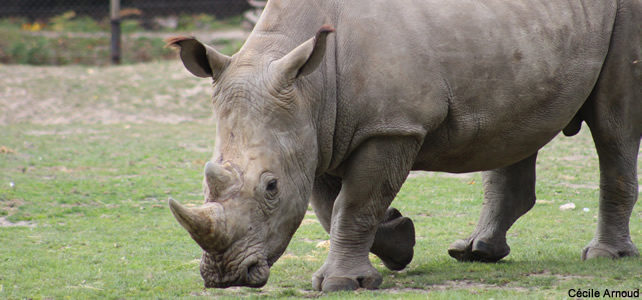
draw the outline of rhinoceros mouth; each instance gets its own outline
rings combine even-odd
[[[270,266],[265,258],[263,258],[258,255],[251,255],[242,260],[238,267],[232,270],[228,270],[229,263],[220,260],[216,260],[214,256],[204,252],[200,267],[203,280],[206,288],[225,288],[233,286],[262,287],[267,283],[270,271]]]

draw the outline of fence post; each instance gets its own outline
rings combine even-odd
[[[111,60],[113,64],[120,64],[121,60],[121,35],[120,4],[120,0],[110,0],[110,9],[111,31]]]

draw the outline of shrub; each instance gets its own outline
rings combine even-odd
[[[110,63],[110,46],[109,23],[108,19],[98,22],[86,16],[78,16],[72,10],[52,18],[46,23],[34,22],[30,24],[26,18],[6,18],[0,19],[0,52],[0,63],[15,64],[54,65],[76,64],[95,65],[105,65]],[[145,62],[155,60],[176,58],[176,51],[164,47],[165,43],[161,37],[132,37],[124,34],[122,44],[122,63]],[[194,30],[214,30],[226,27],[238,26],[241,18],[234,18],[219,20],[212,16],[202,14],[181,16],[181,24],[178,29],[183,31]],[[242,46],[242,41],[226,40],[209,41],[215,44],[223,53],[230,54],[237,51]],[[124,19],[121,23],[121,30],[125,34],[144,31],[140,21],[136,19]]]
[[[60,15],[53,17],[49,20],[48,26],[51,30],[58,31],[83,32],[97,32],[107,30],[93,19],[87,16],[76,16],[76,13],[73,11],[69,11]]]

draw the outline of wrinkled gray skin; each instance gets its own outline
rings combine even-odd
[[[485,200],[479,224],[471,237],[453,243],[448,252],[459,260],[497,261],[510,252],[504,236],[513,222],[532,207],[535,201],[535,164],[537,151],[561,131],[568,135],[576,134],[582,121],[589,125],[600,158],[600,208],[596,235],[581,254],[583,259],[639,255],[629,233],[629,219],[638,194],[636,162],[642,130],[642,60],[641,42],[642,2],[638,0],[543,0],[521,1],[489,0],[324,1],[314,0],[270,0],[260,21],[241,50],[229,58],[191,38],[175,38],[169,42],[181,49],[182,62],[194,75],[214,78],[213,103],[217,126],[214,156],[205,168],[205,205],[188,209],[170,199],[173,214],[204,250],[201,271],[206,287],[261,286],[267,282],[270,266],[280,257],[300,223],[310,201],[323,227],[330,233],[331,247],[325,264],[312,276],[314,288],[325,291],[378,287],[383,280],[368,259],[369,250],[380,256],[389,269],[403,269],[410,261],[415,238],[412,222],[389,206],[410,170],[458,172],[484,171]]]

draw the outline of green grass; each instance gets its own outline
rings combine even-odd
[[[200,249],[173,218],[166,205],[168,196],[193,205],[201,202],[202,166],[212,153],[214,128],[209,119],[209,82],[190,77],[176,60],[169,62],[105,68],[0,66],[0,106],[7,108],[0,118],[0,166],[0,215],[15,223],[22,221],[32,226],[0,227],[0,299],[45,298],[117,298],[242,297],[258,298],[291,297],[425,299],[454,299],[565,298],[570,288],[619,289],[640,289],[642,264],[640,258],[581,262],[580,251],[592,237],[596,226],[598,189],[597,159],[586,127],[576,138],[559,137],[541,151],[538,163],[538,204],[514,225],[507,238],[513,252],[499,264],[459,263],[447,256],[446,249],[454,239],[466,237],[474,228],[482,203],[481,177],[478,173],[467,177],[450,177],[435,173],[408,179],[393,205],[414,220],[417,232],[414,261],[402,272],[390,272],[374,257],[374,265],[385,277],[380,290],[348,292],[325,295],[312,290],[310,278],[327,256],[327,249],[317,245],[329,238],[310,210],[283,257],[273,266],[268,284],[260,289],[236,288],[221,290],[203,288],[198,269]],[[631,233],[638,246],[642,246],[642,208],[638,203],[631,219]],[[561,211],[558,206],[568,202],[576,203],[576,210]],[[92,113],[92,109],[108,111],[107,116]]]
[[[0,63],[13,64],[52,65],[65,65],[74,64],[103,66],[111,64],[110,43],[110,35],[80,36],[71,34],[55,35],[40,35],[13,28],[4,28],[0,26],[0,33],[3,37],[0,41]],[[136,37],[124,34],[121,45],[121,63],[126,64],[172,59],[177,58],[177,52],[173,49],[165,47],[166,43],[162,37],[152,36],[140,36]],[[242,45],[242,41],[225,39],[206,40],[206,43],[214,45],[223,53],[231,55],[237,51]]]
[[[240,27],[243,19],[242,15],[233,16],[225,18],[216,18],[215,16],[203,13],[199,14],[191,14],[183,13],[178,16],[170,17],[175,18],[176,22],[175,27],[164,27],[153,22],[147,26],[143,26],[143,21],[139,11],[135,9],[123,9],[124,16],[121,20],[121,29],[123,33],[128,33],[144,31],[159,30],[168,32],[201,31],[236,29]],[[11,28],[37,31],[41,30],[63,32],[83,32],[87,33],[106,32],[110,32],[111,28],[110,17],[99,19],[94,18],[84,15],[78,15],[73,11],[66,12],[52,17],[47,20],[37,20],[32,22],[28,18],[16,17],[10,17],[0,18],[0,28]]]
[[[37,22],[31,23],[25,18],[0,18],[0,55],[0,63],[15,64],[48,65],[62,65],[75,64],[104,66],[110,64],[110,23],[108,19],[98,21],[86,16],[78,16],[71,11],[54,17],[44,23]],[[165,43],[162,33],[166,36],[170,36],[172,32],[178,34],[189,35],[196,31],[211,33],[220,30],[237,30],[241,27],[242,16],[236,16],[224,19],[217,19],[212,16],[204,14],[189,15],[184,14],[176,18],[177,22],[177,28],[150,31],[142,27],[140,19],[122,19],[121,28],[123,35],[121,41],[121,61],[125,64],[171,59],[177,58],[176,51],[164,47]],[[234,54],[241,46],[243,41],[220,38],[208,38],[203,42],[214,45],[222,52],[226,54]],[[138,32],[138,36],[132,34]]]

